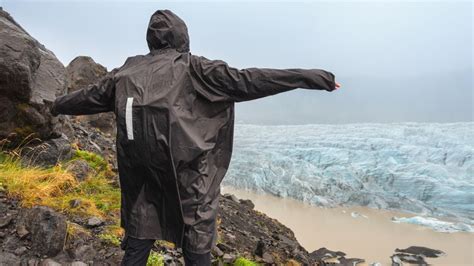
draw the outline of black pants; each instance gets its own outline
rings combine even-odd
[[[122,242],[121,248],[126,251],[121,263],[122,266],[146,266],[149,255],[155,241],[151,239],[139,239],[128,236],[125,236]],[[197,254],[183,249],[183,255],[185,262],[185,266],[211,266],[211,256],[210,252],[203,254]]]

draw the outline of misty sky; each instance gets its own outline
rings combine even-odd
[[[343,87],[340,91],[330,93],[323,91],[297,90],[271,97],[237,104],[237,122],[265,124],[285,124],[412,121],[439,122],[473,121],[473,47],[472,2],[438,1],[398,2],[394,1],[310,2],[197,2],[151,2],[69,1],[38,1],[0,0],[0,5],[8,12],[34,37],[55,53],[66,66],[76,55],[88,55],[109,69],[121,66],[128,56],[148,53],[145,34],[150,15],[157,9],[171,9],[188,24],[192,53],[215,59],[223,59],[236,68],[255,67],[290,68],[321,68],[333,72]]]

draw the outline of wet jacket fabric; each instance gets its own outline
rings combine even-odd
[[[118,166],[121,190],[121,225],[129,236],[142,239],[165,239],[191,252],[207,253],[216,242],[216,219],[221,182],[227,171],[232,153],[234,122],[234,102],[247,101],[299,88],[332,91],[335,87],[334,74],[318,69],[278,69],[258,68],[236,69],[221,61],[194,55],[189,52],[189,39],[185,23],[171,11],[160,10],[152,15],[146,35],[150,53],[128,58],[123,66],[114,70],[96,84],[56,99],[51,111],[54,114],[82,115],[115,111],[117,128],[116,141]]]

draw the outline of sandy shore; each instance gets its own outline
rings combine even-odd
[[[396,248],[404,248],[415,245],[443,250],[448,256],[432,259],[427,259],[428,263],[435,265],[474,265],[474,233],[441,233],[425,227],[409,224],[398,224],[391,221],[392,216],[403,217],[415,216],[412,214],[358,207],[321,208],[309,205],[296,200],[279,198],[271,195],[259,194],[253,192],[226,187],[222,187],[222,193],[231,193],[240,198],[251,199],[255,205],[255,209],[262,212],[286,225],[293,230],[298,241],[310,252],[321,247],[325,247],[332,250],[339,250],[347,253],[347,257],[365,258],[366,263],[379,262],[383,265],[390,265],[390,257]],[[361,216],[356,218],[352,217],[351,212],[356,212],[368,217],[366,218]]]

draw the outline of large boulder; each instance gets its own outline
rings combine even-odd
[[[107,74],[107,69],[103,66],[95,62],[91,57],[85,56],[78,56],[72,60],[66,68],[66,75],[67,93],[79,90],[89,85],[97,82],[103,77]]]
[[[61,214],[56,212],[49,207],[41,206],[37,206],[30,209],[24,209],[20,212],[17,224],[17,229],[24,227],[31,235],[31,249],[38,254],[52,257],[55,256],[63,250],[65,244],[67,232],[67,227],[66,218]]]
[[[66,69],[66,85],[68,93],[85,88],[90,85],[96,83],[107,74],[107,69],[103,66],[95,62],[91,57],[85,56],[78,56],[70,62]],[[78,116],[73,119],[88,123],[91,126],[95,127],[106,133],[113,133],[115,130],[115,118],[113,113],[101,113],[101,114],[82,116]]]
[[[0,9],[0,139],[15,135],[12,139],[21,140],[27,136],[48,139],[57,137],[63,125],[50,115],[49,109],[56,96],[63,94],[65,90],[65,68],[54,54],[31,36],[6,12]]]

